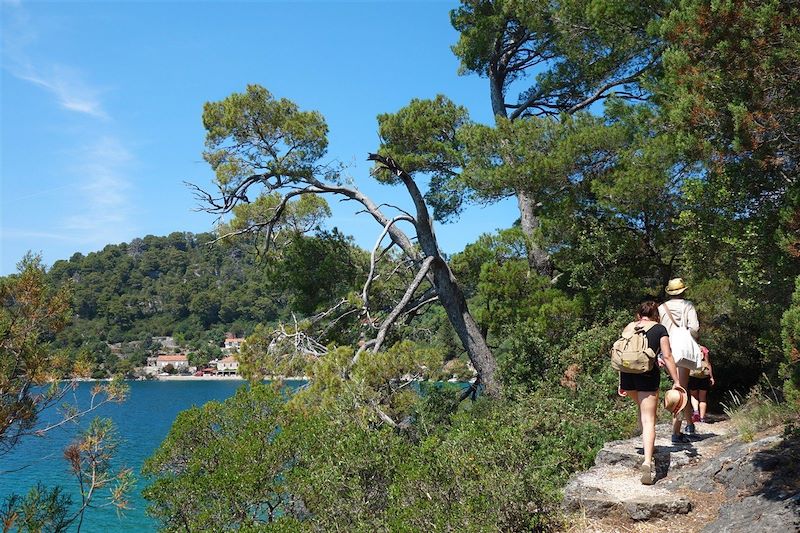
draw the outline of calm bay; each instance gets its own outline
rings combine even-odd
[[[147,483],[139,474],[143,461],[152,454],[166,436],[179,411],[214,400],[225,400],[247,382],[235,380],[211,381],[129,381],[130,393],[125,403],[105,404],[80,421],[79,425],[72,424],[52,430],[42,437],[28,437],[11,452],[0,458],[0,502],[12,493],[25,494],[38,480],[48,486],[61,485],[78,501],[75,478],[71,476],[62,451],[95,416],[112,418],[117,429],[120,444],[114,460],[114,466],[132,468],[138,481],[130,496],[130,509],[118,516],[115,509],[109,507],[92,509],[87,512],[81,531],[88,533],[97,533],[105,531],[156,531],[156,523],[145,514],[146,502],[140,494]],[[93,382],[79,383],[76,391],[64,400],[87,405]],[[286,385],[295,388],[304,382],[287,380]],[[96,503],[101,505],[105,496],[102,492]]]

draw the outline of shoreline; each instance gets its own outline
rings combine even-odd
[[[150,382],[167,381],[180,382],[186,381],[190,382],[213,381],[239,381],[243,382],[247,380],[240,375],[219,376],[215,375],[197,376],[190,375],[186,376],[178,375],[172,375],[170,376],[156,376],[150,379],[124,379],[125,382]],[[266,382],[283,381],[300,381],[311,382],[310,376],[270,376],[261,380]],[[412,380],[420,383],[425,382],[443,384],[461,384],[466,385],[472,383],[472,380],[468,381],[450,380],[424,380],[418,379]],[[62,382],[111,382],[112,378],[78,378],[59,380]]]
[[[143,380],[144,381],[245,381],[243,377],[238,375],[223,376],[209,375],[202,376],[186,375],[170,375],[166,376],[155,376],[151,379]]]
[[[247,381],[244,377],[237,375],[222,376],[216,375],[194,376],[190,375],[188,376],[172,375],[170,376],[158,376],[151,380],[154,381]],[[265,381],[277,381],[281,380],[286,381],[308,381],[311,379],[306,376],[289,376],[285,377],[275,376],[271,376],[263,380]]]
[[[189,375],[185,376],[181,375],[172,375],[168,376],[154,376],[149,379],[124,379],[125,382],[172,381],[248,381],[240,375],[231,375],[223,376],[213,375],[199,376]],[[58,380],[63,383],[76,382],[76,383],[93,382],[111,382],[114,378],[75,378]],[[310,377],[306,376],[290,376],[286,377],[274,376],[269,376],[262,381],[310,381]]]

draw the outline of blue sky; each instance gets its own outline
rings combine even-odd
[[[487,80],[474,76],[457,76],[458,63],[450,48],[458,36],[449,23],[449,12],[457,2],[22,2],[2,0],[1,191],[0,275],[9,274],[26,251],[41,252],[46,263],[150,234],[163,236],[175,231],[211,231],[215,217],[194,211],[197,203],[183,181],[210,187],[213,174],[202,159],[204,134],[201,122],[202,104],[243,90],[248,83],[260,83],[275,95],[296,101],[301,108],[319,110],[326,118],[330,127],[328,159],[346,162],[355,184],[378,202],[405,203],[404,190],[375,183],[369,176],[366,155],[378,146],[376,114],[397,111],[413,98],[430,98],[441,92],[468,109],[474,121],[491,122]],[[444,252],[456,252],[485,232],[510,225],[518,216],[514,200],[487,207],[470,207],[458,222],[435,228]],[[354,206],[333,202],[334,215],[328,224],[354,236],[360,245],[370,249],[380,231],[371,218],[356,214]]]

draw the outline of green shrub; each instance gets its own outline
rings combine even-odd
[[[792,303],[784,314],[781,322],[785,359],[781,367],[781,375],[784,379],[784,390],[787,400],[795,405],[795,409],[800,409],[800,276],[796,280],[796,289],[792,297]]]

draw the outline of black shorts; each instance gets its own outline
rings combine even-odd
[[[710,381],[710,377],[702,378],[698,378],[690,376],[689,379],[687,388],[691,391],[692,390],[702,390],[706,391],[710,390],[711,386]]]
[[[654,392],[659,390],[660,382],[660,369],[655,362],[653,367],[650,371],[640,374],[635,374],[620,372],[620,379],[621,389],[629,391]]]

